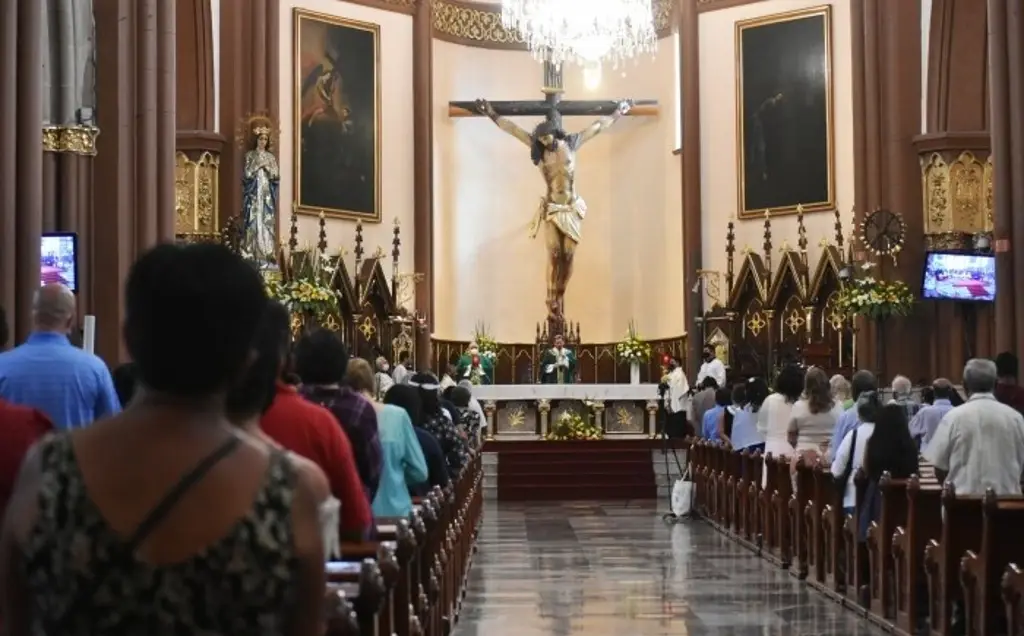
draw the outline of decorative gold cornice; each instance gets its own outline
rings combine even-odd
[[[504,27],[501,22],[500,4],[468,2],[464,0],[433,0],[434,35],[438,38],[466,45],[484,48],[519,49],[525,48],[525,44],[518,34]],[[674,0],[653,0],[655,28],[659,38],[672,34],[672,21]],[[397,2],[402,0],[391,0]]]
[[[43,148],[44,152],[68,153],[91,156],[96,155],[96,140],[100,130],[92,126],[69,125],[65,126],[43,126]]]

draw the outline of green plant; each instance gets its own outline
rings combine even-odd
[[[583,414],[573,409],[565,409],[551,425],[545,439],[551,441],[590,441],[603,439],[603,431],[593,420],[589,410]]]
[[[630,320],[627,335],[625,339],[616,344],[616,352],[620,360],[631,363],[642,363],[646,362],[650,359],[651,351],[651,346],[641,338],[638,334],[634,321]]]
[[[847,282],[839,293],[837,301],[838,307],[847,317],[864,316],[874,320],[883,320],[893,316],[905,316],[911,313],[916,299],[909,287],[903,281],[885,281],[866,275],[874,264],[866,263],[860,266],[861,275]]]

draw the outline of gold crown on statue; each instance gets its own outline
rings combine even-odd
[[[269,136],[271,130],[269,126],[263,125],[258,125],[253,128],[253,133],[258,136]]]

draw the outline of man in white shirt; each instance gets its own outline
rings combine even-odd
[[[963,385],[969,397],[966,403],[949,411],[941,420],[924,453],[925,459],[934,465],[937,479],[951,483],[957,495],[983,495],[989,487],[998,495],[1021,495],[1020,481],[1024,467],[1024,417],[1014,409],[997,401],[993,395],[998,377],[995,363],[985,359],[971,359],[964,367]]]
[[[678,362],[675,358],[669,358],[668,365],[670,371],[666,378],[667,390],[665,400],[665,405],[668,412],[668,433],[670,437],[682,437],[686,427],[686,419],[687,395],[689,391],[689,386],[686,376]]]
[[[392,377],[395,384],[404,384],[409,380],[410,373],[407,367],[409,360],[409,351],[400,351],[398,358],[398,362],[392,373]]]
[[[700,386],[705,378],[710,376],[715,380],[719,388],[726,388],[726,369],[724,364],[715,355],[714,348],[710,345],[705,345],[702,356],[703,361],[698,373],[695,385]]]

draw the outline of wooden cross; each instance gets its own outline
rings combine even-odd
[[[613,114],[618,108],[620,100],[576,100],[562,101],[561,97],[564,92],[562,67],[546,61],[544,65],[544,86],[542,90],[545,96],[543,100],[528,100],[494,101],[490,103],[498,115],[507,117],[524,116],[545,116],[550,118],[555,111],[563,116],[605,116]],[[449,101],[449,117],[477,117],[483,115],[478,111],[474,101]],[[634,100],[627,116],[656,116],[659,112],[657,100]]]

